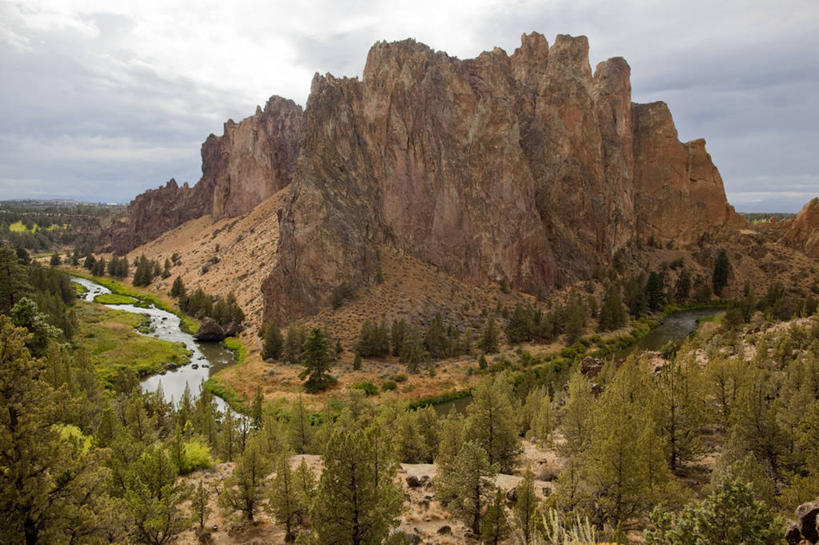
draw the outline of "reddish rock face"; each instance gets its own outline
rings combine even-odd
[[[516,288],[531,290],[588,277],[634,240],[651,236],[661,241],[694,242],[705,232],[741,222],[726,201],[722,182],[701,141],[681,144],[665,104],[632,105],[629,68],[621,57],[600,63],[592,75],[586,37],[558,36],[551,49],[543,35],[526,35],[511,58],[499,48],[463,62],[411,40],[373,45],[361,80],[315,75],[305,114],[301,161],[281,217],[279,262],[263,286],[267,319],[283,321],[314,312],[327,304],[335,287],[361,287],[376,281],[379,268],[378,246],[392,245],[463,279],[478,283],[504,280]]]
[[[213,199],[212,214],[215,219],[239,216],[251,210],[263,200],[277,192],[291,182],[299,150],[299,137],[303,112],[293,101],[274,96],[266,104],[264,110],[257,107],[256,113],[237,124],[231,120],[225,123],[223,137],[210,135],[202,147],[203,183],[213,186]]]
[[[807,255],[811,257],[819,258],[819,198],[814,198],[805,205],[795,219],[788,223],[784,229],[784,241],[790,246],[802,251]]]
[[[106,229],[100,242],[103,251],[112,251],[119,254],[123,254],[153,239],[185,222],[208,213],[212,206],[212,188],[200,183],[192,188],[186,183],[180,188],[172,178],[166,185],[140,194],[131,202],[123,214],[113,219],[110,227]]]
[[[224,135],[220,137],[211,134],[201,147],[203,177],[192,189],[185,184],[181,189],[173,179],[166,186],[147,191],[134,199],[120,217],[116,218],[101,243],[103,249],[123,254],[190,220],[210,213],[216,219],[242,215],[290,183],[296,166],[303,113],[301,107],[289,100],[273,95],[263,109],[257,108],[256,114],[237,123],[230,120],[224,125]]]

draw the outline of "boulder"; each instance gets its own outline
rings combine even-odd
[[[819,516],[819,499],[806,503],[799,506],[796,510],[796,520],[789,522],[785,536],[787,542],[791,545],[796,545],[804,540],[813,545],[819,543],[819,528],[817,528],[817,519]]]
[[[202,322],[194,337],[197,341],[204,342],[218,342],[224,340],[227,336],[224,328],[212,319],[210,318],[205,318]]]

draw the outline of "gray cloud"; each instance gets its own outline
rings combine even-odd
[[[0,198],[55,195],[105,201],[127,201],[137,193],[173,177],[193,182],[200,176],[199,147],[209,132],[221,133],[222,121],[245,117],[274,93],[305,103],[313,72],[360,76],[369,46],[376,40],[411,37],[464,59],[497,45],[512,53],[521,33],[537,30],[552,41],[556,33],[585,34],[590,39],[592,65],[611,56],[624,56],[631,64],[634,101],[668,101],[682,140],[704,137],[724,179],[729,200],[740,210],[795,211],[819,190],[819,100],[815,92],[819,79],[819,5],[812,1],[762,2],[692,0],[683,4],[593,0],[517,1],[480,0],[467,4],[422,0],[289,3],[241,0],[232,3],[144,0],[139,7],[111,2],[101,12],[76,1],[37,0],[20,4],[0,1],[0,117]]]

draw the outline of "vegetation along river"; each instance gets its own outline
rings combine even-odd
[[[653,329],[646,335],[631,345],[616,353],[614,358],[624,358],[633,353],[646,350],[659,350],[670,342],[680,344],[697,330],[700,319],[723,312],[724,308],[706,308],[675,312],[665,317],[660,325]],[[472,400],[471,395],[435,405],[436,411],[441,415],[446,415],[452,410],[463,412]]]
[[[191,353],[190,363],[146,378],[139,384],[143,391],[150,392],[156,391],[161,383],[166,400],[180,401],[187,384],[193,397],[198,395],[200,383],[208,379],[210,375],[233,364],[235,360],[232,353],[217,343],[199,343],[189,334],[180,329],[181,320],[175,314],[159,309],[152,305],[144,308],[129,304],[106,304],[107,307],[148,316],[150,320],[150,333],[143,333],[155,338],[176,343],[182,343]],[[88,289],[81,297],[86,301],[93,302],[98,295],[112,293],[109,289],[95,282],[80,277],[72,277],[72,281]],[[227,404],[216,396],[215,400],[220,410],[226,410]]]

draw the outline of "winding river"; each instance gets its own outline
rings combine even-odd
[[[163,340],[183,344],[191,353],[190,362],[173,370],[164,371],[159,374],[148,377],[140,383],[141,390],[148,392],[156,391],[161,384],[166,400],[177,401],[181,398],[187,384],[193,397],[198,396],[200,383],[206,380],[213,374],[235,362],[233,354],[217,343],[199,343],[189,334],[182,331],[180,327],[181,321],[175,314],[159,309],[152,305],[146,309],[129,304],[106,304],[105,307],[149,316],[153,331],[147,335]],[[80,277],[71,277],[72,281],[82,286],[87,290],[80,298],[92,303],[98,295],[112,293],[109,289],[95,282]],[[227,406],[222,399],[214,397],[219,410],[225,410]]]

